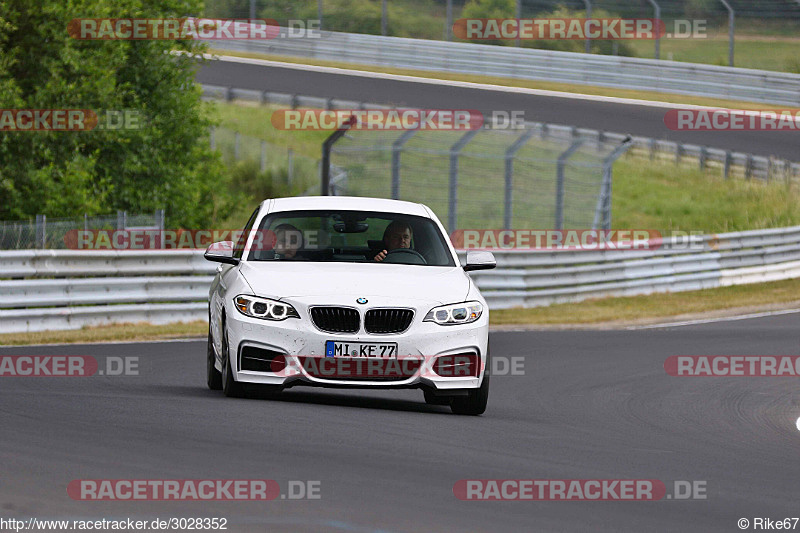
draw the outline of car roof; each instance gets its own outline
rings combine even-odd
[[[390,213],[413,215],[431,218],[422,204],[404,201],[380,198],[342,196],[304,196],[300,197],[274,198],[269,212],[293,211],[300,210],[334,209],[385,212]]]

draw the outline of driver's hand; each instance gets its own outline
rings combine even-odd
[[[387,250],[383,250],[377,254],[374,258],[374,260],[379,262],[386,258],[387,253]]]

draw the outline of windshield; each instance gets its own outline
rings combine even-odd
[[[380,264],[398,264],[440,266],[456,266],[444,237],[436,224],[430,218],[381,212],[332,210],[278,212],[265,217],[259,226],[248,259],[254,261],[366,262]]]

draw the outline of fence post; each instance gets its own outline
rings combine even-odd
[[[249,9],[250,19],[252,20],[256,18],[256,0],[250,0],[250,11]]]
[[[117,230],[124,230],[127,226],[127,211],[117,210]]]
[[[382,0],[382,5],[381,28],[381,35],[386,37],[387,33],[387,0]]]
[[[210,148],[212,151],[216,149],[215,138],[215,127],[211,125],[210,130]]]
[[[322,0],[317,0],[317,17],[319,20],[319,25],[320,31],[323,27],[323,11]]]
[[[601,186],[601,190],[595,212],[595,216],[592,229],[597,229],[602,215],[602,229],[608,231],[611,226],[611,210],[612,198],[613,176],[613,163],[620,157],[632,146],[632,137],[628,136],[603,162],[603,180]]]
[[[453,20],[452,5],[452,0],[446,0],[446,28],[445,35],[447,41],[452,41],[453,34],[452,31]]]
[[[46,246],[46,215],[42,215],[36,214],[36,231],[35,229],[36,236],[35,241],[36,239],[35,247],[37,248],[44,249]]]
[[[720,1],[725,7],[728,11],[729,15],[729,66],[734,67],[734,34],[735,14],[734,10],[727,0],[721,0]]]
[[[392,150],[391,171],[392,175],[391,188],[391,199],[399,199],[400,185],[400,158],[403,147],[406,143],[418,130],[414,129],[410,129],[406,131],[392,143]]]
[[[163,232],[165,228],[165,209],[155,209],[155,225],[158,227],[159,231]]]
[[[292,185],[294,178],[294,153],[293,148],[289,147],[287,152],[288,160],[288,164],[287,175],[288,185]]]
[[[457,218],[457,198],[458,176],[458,160],[460,152],[464,147],[481,129],[475,129],[469,131],[465,134],[455,143],[451,147],[449,151],[450,157],[449,186],[448,217],[448,231],[451,233],[456,230]]]
[[[513,211],[513,162],[516,154],[527,142],[533,135],[535,130],[531,128],[523,132],[521,136],[505,151],[505,184],[504,207],[504,229],[511,229]]]
[[[515,15],[518,22],[522,17],[521,0],[516,0]],[[515,47],[520,47],[520,33],[518,30],[515,40]]]
[[[266,148],[267,150],[266,141],[262,140],[260,144],[260,168],[261,172],[266,172],[267,161]]]
[[[660,53],[661,19],[661,10],[659,4],[654,0],[648,0],[650,4],[654,7],[655,11],[655,18],[658,22],[659,27],[655,29],[656,33],[655,46],[655,59],[660,59]]]
[[[332,133],[322,144],[322,154],[320,168],[321,180],[321,196],[328,196],[330,192],[330,155],[333,145],[354,125],[358,122],[354,114],[348,120],[343,123],[341,128]],[[290,154],[290,162],[293,160]]]
[[[586,18],[588,19],[592,18],[592,5],[591,0],[583,0],[586,7]],[[587,37],[585,40],[585,53],[591,53],[591,40]]]
[[[585,141],[585,139],[576,139],[558,158],[557,163],[555,217],[555,229],[559,230],[563,229],[564,186],[565,177],[564,173],[566,161]]]
[[[234,160],[238,162],[240,155],[240,134],[238,131],[234,133]]]
[[[725,151],[724,168],[723,174],[725,179],[728,179],[731,165],[732,155],[730,150]]]

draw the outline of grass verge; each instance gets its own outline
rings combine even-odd
[[[496,310],[491,312],[491,324],[496,325],[536,325],[617,323],[632,323],[692,315],[705,315],[720,311],[739,308],[746,312],[783,307],[788,307],[792,303],[799,303],[800,278],[759,284],[753,284],[675,293],[665,293],[628,297],[593,299],[577,303],[557,304],[546,307]]]
[[[208,329],[207,321],[194,321],[194,322],[157,325],[146,323],[129,323],[90,327],[72,330],[0,334],[0,345],[60,344],[69,344],[91,342],[159,340],[181,338],[193,336],[206,336]]]

